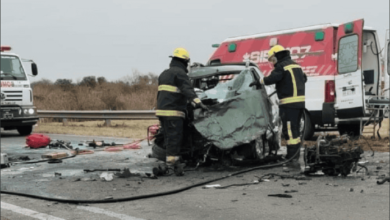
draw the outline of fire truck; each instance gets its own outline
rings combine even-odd
[[[38,74],[37,65],[31,60],[21,59],[17,54],[11,53],[11,46],[1,46],[1,113],[1,127],[5,130],[11,130],[16,129],[20,135],[29,135],[33,129],[33,125],[37,124],[38,118],[36,108],[33,104],[33,93],[30,82],[22,62],[27,63],[31,63],[31,72],[34,77]]]
[[[217,48],[206,63],[212,65],[223,63],[240,62],[249,60],[257,64],[259,68],[265,76],[269,75],[274,68],[268,60],[267,54],[272,46],[279,44],[290,50],[292,59],[300,65],[309,78],[306,84],[306,108],[301,120],[301,130],[304,135],[305,139],[310,139],[315,131],[328,130],[338,130],[342,133],[349,133],[360,134],[363,123],[369,121],[370,112],[366,107],[369,100],[381,99],[386,98],[388,103],[389,73],[389,35],[386,36],[385,57],[381,56],[381,48],[379,44],[379,37],[375,29],[363,25],[365,20],[361,19],[341,24],[326,24],[245,36],[227,38],[220,44],[212,45]],[[381,112],[388,112],[388,104],[386,110]]]

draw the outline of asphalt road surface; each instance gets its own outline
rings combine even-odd
[[[224,189],[196,187],[180,193],[158,197],[124,202],[95,204],[87,203],[73,204],[42,200],[5,194],[1,194],[1,219],[48,219],[52,220],[69,219],[215,219],[354,219],[389,219],[389,183],[377,185],[377,177],[384,174],[389,175],[389,153],[377,153],[371,158],[371,152],[366,152],[363,159],[370,170],[369,174],[351,174],[345,178],[321,176],[313,177],[309,180],[282,179],[276,176],[264,182],[253,184],[254,180],[268,173],[278,173],[286,175],[298,175],[298,173],[283,173],[281,167],[263,170],[257,170],[212,183],[224,186],[232,184],[253,183],[245,186],[234,186]],[[151,149],[144,141],[141,149],[113,153],[111,152],[97,151],[91,155],[82,155],[67,159],[60,164],[37,163],[33,164],[17,164],[1,170],[1,190],[14,191],[50,197],[69,199],[98,199],[121,198],[153,193],[175,189],[217,177],[225,176],[235,170],[205,170],[189,172],[183,177],[170,176],[153,179],[135,174],[150,172],[152,167],[158,163],[155,159],[146,158]],[[15,159],[26,155],[33,159],[39,159],[41,154],[48,152],[60,152],[65,150],[42,149],[34,150],[23,148],[26,138],[18,136],[16,132],[5,132],[1,131],[1,152],[8,153],[10,157]],[[100,172],[85,173],[82,169],[102,169],[115,168],[122,169],[128,167],[134,175],[124,179],[116,177],[110,182],[100,180]],[[121,138],[107,138],[48,134],[53,139],[71,141],[75,148],[80,141],[91,140],[103,140],[107,142],[126,143],[132,140]],[[286,190],[292,198],[269,197],[268,194],[284,194]],[[61,176],[54,175],[61,172]]]

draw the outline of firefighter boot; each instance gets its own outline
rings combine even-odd
[[[183,176],[184,174],[184,168],[185,164],[184,163],[180,163],[180,157],[178,156],[167,156],[166,159],[166,164],[168,167],[168,169],[173,169],[174,172],[176,176]]]
[[[300,155],[300,148],[301,148],[300,144],[296,144],[298,145],[288,145],[287,147],[287,151],[286,160],[290,159],[292,160],[285,164],[285,166],[284,170],[299,170],[301,169],[299,161]]]

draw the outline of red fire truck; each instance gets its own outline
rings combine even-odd
[[[217,48],[208,61],[208,65],[223,63],[240,62],[247,60],[255,62],[265,76],[269,75],[274,68],[268,61],[267,52],[274,45],[279,44],[290,50],[292,59],[299,64],[308,76],[308,81],[306,85],[306,110],[302,118],[302,130],[306,139],[310,138],[316,130],[333,130],[337,129],[342,133],[348,133],[353,132],[357,135],[361,130],[361,123],[368,120],[369,112],[365,107],[367,99],[380,96],[385,91],[381,87],[381,81],[388,81],[388,74],[381,73],[381,61],[381,49],[377,32],[372,28],[364,26],[364,19],[354,21],[342,24],[325,24],[253,35],[228,38],[221,43],[213,46]],[[387,70],[387,62],[383,59]]]

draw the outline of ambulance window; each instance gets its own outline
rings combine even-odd
[[[340,39],[339,43],[338,56],[338,72],[341,74],[345,73],[354,72],[358,69],[358,35],[350,35]]]
[[[388,44],[388,48],[386,49],[388,49],[387,54],[387,72],[390,76],[390,41]]]

